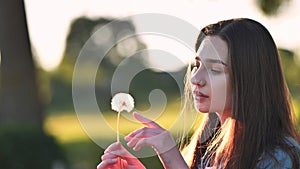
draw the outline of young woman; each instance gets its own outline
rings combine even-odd
[[[143,146],[151,146],[156,150],[164,167],[168,169],[182,168],[203,169],[215,168],[232,169],[300,169],[300,148],[297,133],[293,121],[289,92],[284,79],[277,48],[270,34],[264,26],[253,20],[244,18],[236,19],[221,21],[215,24],[209,25],[201,30],[196,43],[196,50],[195,65],[192,71],[188,73],[190,83],[187,88],[194,101],[194,106],[199,112],[206,113],[202,123],[193,136],[189,144],[180,152],[169,132],[161,128],[158,124],[134,112],[134,117],[147,126],[131,133],[125,138],[127,145],[137,151]],[[145,167],[119,143],[114,143],[106,149],[98,169],[111,168],[120,168],[120,164],[129,169]],[[118,161],[119,157],[123,160]]]

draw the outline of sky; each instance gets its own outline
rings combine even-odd
[[[284,11],[278,16],[269,18],[263,15],[255,4],[255,0],[242,0],[238,1],[234,0],[71,0],[53,0],[49,1],[33,0],[25,0],[25,6],[27,18],[29,33],[33,49],[37,56],[37,60],[43,69],[50,71],[55,69],[61,61],[69,28],[72,20],[81,16],[85,16],[93,18],[100,17],[109,17],[120,18],[143,13],[158,13],[172,15],[188,22],[200,29],[206,25],[220,20],[241,17],[247,17],[258,21],[265,25],[272,35],[278,46],[296,51],[300,51],[300,37],[298,33],[300,29],[300,0],[291,0],[290,4],[283,9]],[[170,39],[166,38],[151,36],[142,38],[149,48],[160,49],[177,53],[183,53],[187,52],[182,45],[178,45]]]

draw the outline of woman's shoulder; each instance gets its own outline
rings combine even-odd
[[[293,161],[288,153],[281,148],[279,147],[275,149],[272,155],[266,155],[260,158],[258,164],[257,163],[257,168],[262,169],[292,169],[293,165]],[[287,137],[289,138],[286,138],[286,142],[290,148],[295,150],[295,152],[300,152],[300,147],[297,141],[291,137]],[[300,161],[300,158],[298,154],[298,158]]]
[[[286,139],[286,143],[291,147],[293,147],[299,149],[300,149],[300,145],[299,144],[295,139],[291,137],[287,137]]]

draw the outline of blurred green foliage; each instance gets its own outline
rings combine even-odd
[[[280,53],[283,70],[285,77],[287,83],[292,96],[294,109],[296,116],[297,126],[299,130],[300,128],[300,58],[299,54],[295,53],[295,52],[284,49],[279,49],[279,53]]]
[[[263,13],[267,16],[274,16],[282,12],[282,8],[290,2],[292,0],[256,0],[257,5]]]
[[[125,40],[123,43],[117,40],[127,36],[126,32],[134,34],[135,30],[134,26],[130,20],[121,20],[116,27],[108,26],[106,25],[114,20],[108,18],[90,19],[85,17],[81,17],[74,20],[71,25],[69,33],[67,37],[66,46],[62,62],[58,68],[53,72],[51,72],[50,77],[51,101],[48,110],[52,112],[63,111],[72,109],[73,104],[72,99],[72,79],[74,67],[77,58],[86,41],[98,30],[104,28],[108,29],[109,38],[105,37],[95,37],[99,40],[92,41],[97,45],[102,38],[115,44],[106,54],[98,67],[95,83],[95,91],[99,107],[103,113],[104,112],[110,109],[111,89],[111,82],[113,74],[118,66],[125,58],[124,54],[130,53],[131,47],[127,47]],[[142,103],[148,103],[148,95],[150,91],[156,88],[164,90],[167,94],[167,98],[171,100],[175,96],[180,98],[179,89],[173,78],[165,72],[156,72],[147,68],[147,62],[142,54],[136,53],[134,57],[130,57],[130,62],[140,66],[146,69],[138,73],[132,80],[130,86],[130,92]],[[146,49],[146,45],[140,40],[138,36],[134,36],[129,43],[133,41],[136,46],[135,51]],[[88,61],[82,71],[83,76],[89,75],[90,66]],[[182,70],[177,73],[184,73],[185,70]],[[98,50],[101,50],[101,44]]]
[[[285,77],[291,93],[294,99],[300,100],[300,64],[299,57],[295,52],[284,49],[279,49],[279,51],[281,58],[282,65]]]
[[[41,129],[37,128],[33,126],[25,126],[21,125],[17,126],[6,126],[0,126],[0,158],[1,168],[12,169],[47,169],[51,169],[59,167],[67,167],[68,165],[67,161],[65,157],[62,149],[57,143],[54,137],[48,135]]]

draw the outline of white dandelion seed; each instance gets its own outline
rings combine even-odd
[[[119,134],[120,113],[125,110],[125,111],[129,112],[133,110],[134,106],[134,101],[133,97],[129,94],[125,93],[118,93],[112,98],[111,102],[111,106],[112,110],[116,111],[118,112],[117,123],[117,141],[118,143],[120,139]]]
[[[129,112],[133,110],[134,106],[134,101],[133,97],[129,94],[125,93],[118,93],[115,95],[114,96],[111,101],[111,106],[112,110],[114,110],[118,112],[121,112],[125,110],[125,111]]]

